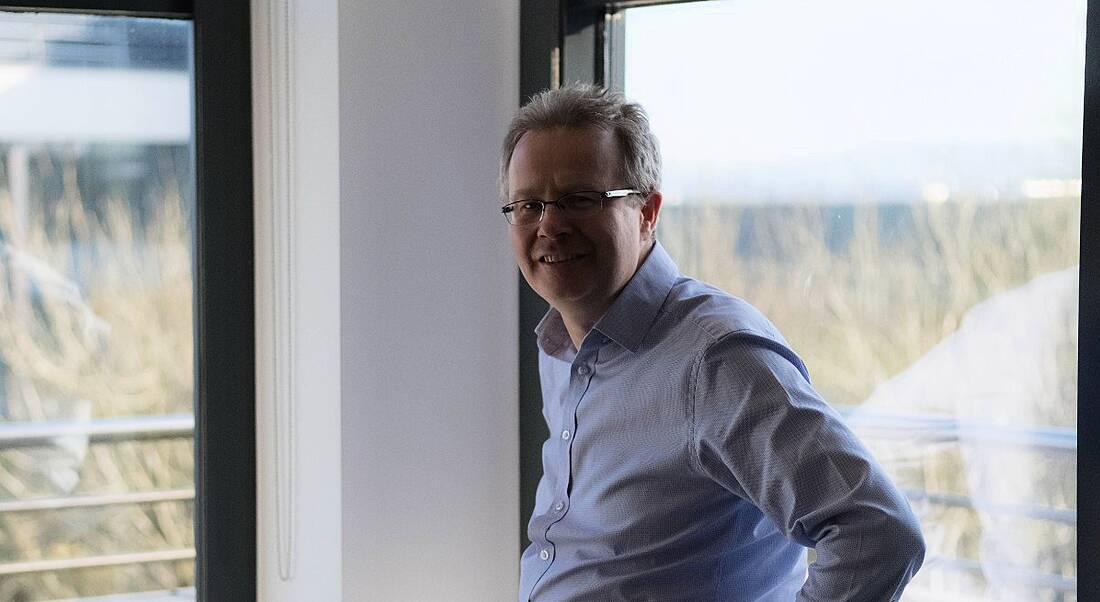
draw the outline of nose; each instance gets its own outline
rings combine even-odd
[[[569,219],[563,216],[561,210],[556,204],[548,205],[544,208],[544,213],[538,227],[538,236],[544,238],[555,238],[572,231],[572,224]]]

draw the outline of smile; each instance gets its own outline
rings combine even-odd
[[[566,262],[581,258],[584,255],[575,254],[573,255],[547,255],[540,258],[540,262],[548,264],[554,264]]]

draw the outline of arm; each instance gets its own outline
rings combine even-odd
[[[797,600],[812,602],[897,600],[923,561],[925,548],[918,523],[907,502],[865,448],[820,397],[792,361],[755,336],[732,333],[714,342],[697,361],[693,404],[693,455],[700,469],[730,491],[756,505],[791,540],[816,550],[817,556]]]

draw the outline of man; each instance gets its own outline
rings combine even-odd
[[[923,560],[924,546],[917,522],[906,502],[865,449],[810,386],[806,369],[771,323],[747,303],[681,274],[654,236],[661,206],[659,152],[643,109],[611,91],[578,84],[536,96],[514,117],[502,154],[501,183],[512,246],[525,280],[552,306],[537,328],[544,415],[551,433],[542,450],[544,469],[528,531],[531,542],[521,559],[520,600],[730,600],[879,601],[896,600]],[[807,575],[804,546],[817,550]]]

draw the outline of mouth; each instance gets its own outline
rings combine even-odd
[[[544,264],[560,264],[575,261],[584,257],[584,254],[548,254],[540,257],[538,261]]]

